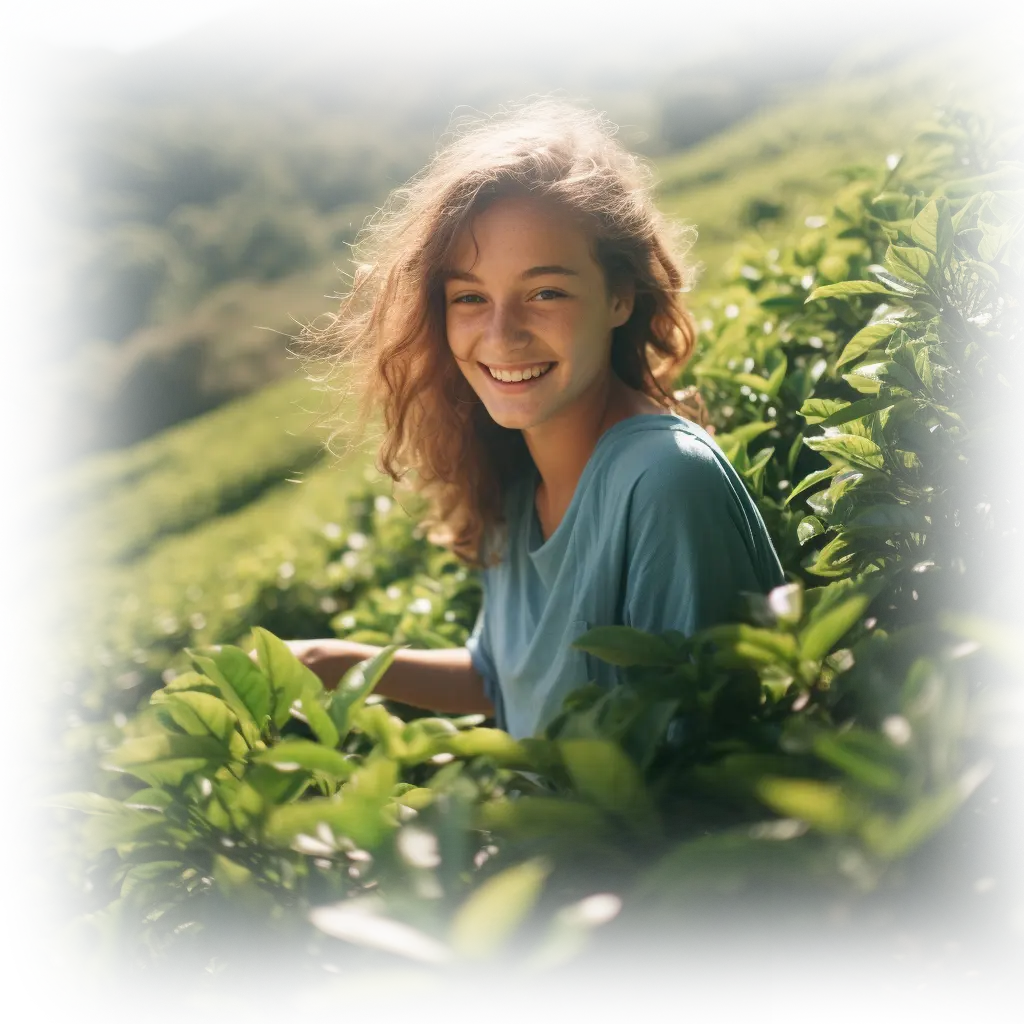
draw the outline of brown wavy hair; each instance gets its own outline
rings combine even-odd
[[[447,143],[418,175],[392,193],[384,207],[365,225],[353,248],[357,271],[337,313],[305,328],[300,338],[314,359],[326,358],[343,391],[361,396],[358,430],[382,412],[384,418],[377,467],[399,482],[411,471],[413,488],[429,501],[425,525],[431,537],[474,567],[494,562],[499,551],[486,540],[502,523],[506,488],[528,468],[531,460],[522,432],[497,425],[466,380],[447,346],[443,280],[460,231],[489,204],[511,194],[543,197],[561,204],[590,233],[594,254],[611,291],[631,282],[636,295],[629,321],[614,330],[611,353],[612,369],[625,384],[654,398],[667,410],[702,419],[688,395],[670,390],[694,346],[695,328],[681,296],[692,280],[682,258],[692,241],[694,230],[670,225],[653,205],[651,169],[615,139],[615,128],[599,114],[549,99],[456,125]]]

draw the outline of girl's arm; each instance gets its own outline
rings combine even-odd
[[[466,714],[477,713],[493,714],[495,709],[485,693],[483,680],[471,663],[469,651],[463,648],[420,650],[403,648],[397,651],[394,660],[374,691],[384,697],[417,707],[444,713]],[[345,673],[356,664],[379,653],[379,647],[333,638],[292,641],[287,644],[292,652],[321,679],[325,687],[334,688]]]

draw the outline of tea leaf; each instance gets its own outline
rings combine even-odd
[[[662,638],[625,626],[599,626],[589,630],[574,641],[571,646],[590,653],[608,663],[624,667],[640,665],[649,666],[668,666],[674,664],[676,656],[674,651]]]
[[[602,809],[622,816],[642,828],[649,829],[655,826],[657,817],[654,807],[637,768],[616,744],[602,740],[567,740],[559,743],[558,748],[575,787],[579,793]]]
[[[531,911],[539,897],[544,883],[552,866],[544,859],[536,858],[508,868],[484,882],[456,912],[451,925],[451,946],[466,958],[479,959],[490,957],[507,941]]]
[[[356,764],[337,751],[328,748],[321,744],[300,740],[285,740],[254,756],[254,762],[272,765],[282,771],[302,769],[327,773],[339,779],[348,779],[356,768]]]

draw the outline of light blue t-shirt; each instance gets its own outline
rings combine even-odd
[[[500,564],[483,569],[483,605],[466,647],[496,709],[497,722],[517,738],[535,735],[551,721],[570,692],[591,682],[610,687],[623,680],[621,670],[569,645],[585,631],[599,625],[625,625],[655,633],[677,630],[685,634],[734,617],[740,591],[766,592],[785,580],[761,517],[736,471],[709,435],[696,424],[676,415],[651,413],[620,420],[601,435],[583,471],[567,511],[551,536],[544,542],[534,503],[540,476],[535,466],[506,492],[507,541]]]

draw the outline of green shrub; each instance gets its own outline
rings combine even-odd
[[[955,112],[885,172],[851,175],[826,222],[772,249],[739,248],[732,281],[704,304],[701,351],[682,383],[698,382],[716,412],[718,439],[755,494],[779,548],[791,582],[750,602],[748,620],[684,635],[651,636],[623,627],[596,627],[575,644],[623,670],[621,687],[576,691],[543,736],[518,742],[472,717],[402,719],[370,693],[393,653],[393,642],[329,694],[265,629],[253,631],[259,667],[237,646],[201,649],[125,728],[127,739],[105,756],[116,775],[104,794],[75,793],[54,802],[89,814],[84,830],[96,903],[136,959],[187,950],[200,964],[224,953],[224,921],[247,921],[288,941],[318,933],[317,957],[344,964],[350,947],[326,942],[328,936],[437,964],[467,962],[515,948],[532,967],[553,966],[579,952],[593,928],[612,919],[688,921],[774,893],[773,910],[823,920],[838,900],[854,921],[868,922],[875,895],[898,888],[900,862],[912,863],[1000,763],[989,737],[1018,644],[995,622],[979,618],[973,582],[994,568],[979,538],[1003,528],[977,467],[993,409],[1010,391],[1001,360],[1018,334],[1022,199],[1018,176],[974,117]],[[475,582],[381,502],[358,513],[359,536],[327,576],[353,599],[333,624],[356,638],[433,646],[460,642],[479,601]]]

